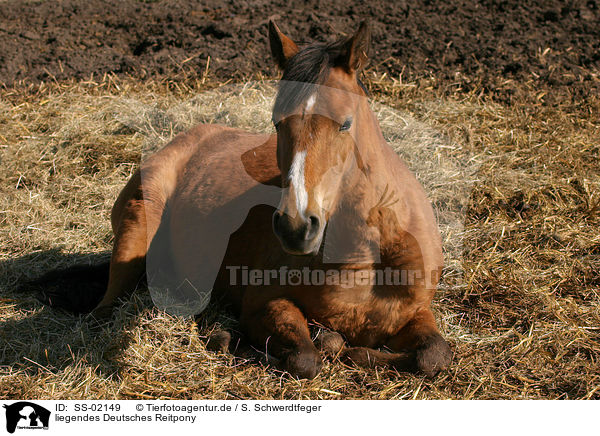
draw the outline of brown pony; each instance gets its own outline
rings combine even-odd
[[[430,307],[442,265],[441,240],[431,205],[419,183],[385,141],[357,75],[366,63],[370,35],[364,22],[353,37],[327,44],[313,44],[301,49],[271,22],[269,33],[272,54],[283,73],[272,115],[277,135],[260,135],[216,125],[200,125],[181,135],[144,162],[119,195],[111,214],[115,239],[111,260],[108,288],[96,311],[97,315],[111,308],[117,298],[133,290],[143,272],[166,267],[177,281],[197,289],[210,284],[213,298],[221,298],[231,303],[239,315],[241,328],[254,345],[280,360],[286,370],[297,377],[314,378],[323,364],[306,322],[313,321],[343,335],[348,346],[335,333],[325,337],[325,344],[335,344],[332,351],[360,365],[388,365],[403,371],[421,371],[431,376],[449,365],[452,352],[438,330]],[[246,271],[294,272],[286,283],[281,277],[251,275],[249,282],[238,275]]]

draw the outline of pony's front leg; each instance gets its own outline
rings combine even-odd
[[[341,356],[342,360],[356,365],[360,367],[370,368],[379,367],[391,367],[399,371],[416,372],[417,369],[415,364],[417,355],[413,352],[407,352],[393,353],[385,352],[366,347],[350,347],[344,349]]]
[[[395,352],[389,353],[362,347],[346,348],[342,357],[362,367],[389,366],[401,371],[420,372],[431,377],[448,367],[452,358],[452,352],[448,344],[439,333],[431,309],[419,309],[409,323],[387,341],[386,346]]]
[[[297,306],[287,299],[281,298],[267,302],[265,306],[249,311],[243,310],[240,321],[243,329],[253,344],[266,353],[280,359],[285,370],[294,376],[301,378],[313,379],[322,368],[322,361],[319,353],[311,339],[306,319]]]
[[[424,308],[417,311],[411,321],[399,331],[396,335],[389,339],[386,345],[394,351],[409,350],[415,352],[415,365],[417,370],[431,376],[442,370],[447,369],[452,359],[452,352],[448,344],[441,335],[437,327],[434,316],[430,308]]]

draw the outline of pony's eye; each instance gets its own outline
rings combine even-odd
[[[341,126],[339,130],[342,131],[348,131],[350,128],[352,124],[352,117],[348,117]]]

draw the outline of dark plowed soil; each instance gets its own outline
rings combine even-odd
[[[357,2],[342,0],[309,2],[268,0],[167,0],[163,1],[115,0],[93,0],[37,1],[9,0],[0,2],[0,81],[8,85],[23,79],[35,82],[73,77],[84,78],[109,72],[141,77],[184,74],[202,76],[207,68],[212,78],[220,80],[239,79],[257,72],[271,76],[276,74],[267,49],[267,22],[270,17],[275,18],[282,29],[298,41],[322,40],[330,35],[351,32],[362,19],[369,19],[373,33],[372,68],[410,80],[425,76],[433,76],[445,82],[468,89],[477,85],[492,95],[505,97],[514,91],[511,83],[532,81],[533,86],[579,97],[598,91],[600,54],[600,0],[536,0],[525,2],[517,0],[453,0],[440,2],[415,0]]]

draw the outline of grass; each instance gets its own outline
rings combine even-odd
[[[385,369],[364,370],[329,361],[315,381],[295,380],[269,367],[207,352],[202,340],[217,324],[236,325],[225,315],[211,308],[199,326],[156,309],[147,293],[139,292],[118,309],[110,323],[99,325],[86,318],[48,309],[29,295],[17,292],[18,283],[55,267],[98,260],[110,250],[112,238],[108,217],[112,203],[143,155],[196,121],[217,121],[260,130],[270,130],[268,107],[272,89],[262,81],[244,91],[245,112],[235,111],[240,95],[205,92],[219,84],[208,82],[153,80],[143,82],[109,76],[96,80],[36,85],[21,84],[0,93],[0,398],[74,399],[81,398],[346,399],[435,399],[600,398],[600,164],[600,100],[593,96],[575,103],[567,99],[539,97],[540,93],[524,84],[510,103],[493,102],[477,92],[463,92],[431,79],[409,84],[372,73],[365,79],[372,92],[384,131],[426,186],[440,215],[449,267],[434,303],[443,333],[451,343],[455,354],[451,369],[432,379]]]

